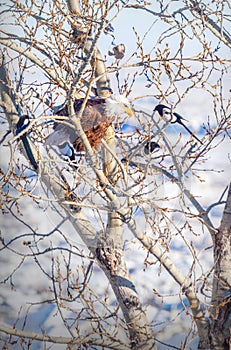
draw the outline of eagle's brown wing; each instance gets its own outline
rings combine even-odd
[[[86,131],[85,132],[90,144],[91,144],[92,148],[93,148],[97,151],[99,151],[101,145],[101,141],[105,134],[108,128],[111,124],[111,122],[103,122]],[[81,152],[85,150],[83,146],[79,137],[73,142],[73,146],[77,152]]]
[[[100,147],[101,141],[105,134],[108,128],[112,124],[114,117],[107,115],[105,107],[105,100],[100,98],[90,99],[87,102],[81,118],[81,123],[82,127],[86,134],[92,147],[98,151]],[[55,128],[54,132],[49,135],[46,140],[45,145],[59,145],[63,143],[68,141],[73,144],[74,148],[79,152],[84,151],[84,148],[74,128],[70,127],[63,123],[60,122],[55,124]],[[79,112],[83,102],[83,99],[79,99],[74,102],[74,108],[76,113]],[[62,116],[68,116],[68,109],[66,105],[65,107],[58,111],[55,115]]]

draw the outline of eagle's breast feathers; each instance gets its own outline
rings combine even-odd
[[[106,99],[100,98],[88,99],[81,117],[81,125],[92,147],[97,151],[100,149],[101,141],[110,125],[112,125],[113,121],[123,113],[132,114],[131,106],[126,98],[120,94]],[[46,138],[45,145],[54,145],[58,146],[66,142],[70,142],[78,153],[85,150],[77,133],[72,125],[68,126],[66,122],[55,122],[54,131]],[[76,114],[79,112],[84,101],[84,99],[79,99],[74,102],[74,107]],[[58,116],[68,116],[68,107],[66,105],[55,114]]]

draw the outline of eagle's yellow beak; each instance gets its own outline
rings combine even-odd
[[[132,108],[133,107],[126,107],[128,106],[124,107],[124,111],[127,115],[128,113],[129,118],[130,117],[132,116],[134,112]]]

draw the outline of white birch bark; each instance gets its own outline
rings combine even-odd
[[[107,228],[105,234],[99,241],[96,251],[96,255],[101,267],[105,273],[109,280],[122,310],[127,324],[131,340],[131,346],[135,349],[156,349],[153,334],[146,317],[134,285],[131,280],[126,265],[122,249],[123,237],[123,223],[119,214],[114,211],[108,213],[108,219]],[[94,47],[94,51],[90,62],[95,70],[95,75],[97,87],[98,95],[102,97],[104,89],[110,86],[105,65],[98,49]],[[113,185],[113,178],[117,164],[111,153],[104,149],[104,170]],[[108,131],[106,137],[107,142],[110,149],[115,152],[115,140],[113,126]],[[71,12],[81,12],[79,1],[74,1],[74,6],[72,9],[73,1],[67,0],[68,6]],[[91,42],[84,47],[85,54],[89,55],[91,49]]]
[[[216,350],[228,350],[231,343],[230,331],[231,329],[231,185],[230,183],[227,199],[219,229],[214,238],[214,256],[215,266],[213,280],[212,298],[210,311],[211,313],[211,332],[213,347]]]

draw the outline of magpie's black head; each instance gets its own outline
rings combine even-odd
[[[160,148],[160,146],[157,142],[153,141],[148,141],[144,148],[144,150],[145,154],[149,154]]]
[[[164,114],[164,111],[165,109],[170,110],[170,108],[162,104],[158,104],[155,108],[154,111],[157,111],[162,118]]]
[[[167,117],[167,120],[172,123],[177,123],[175,122],[182,124],[182,120],[184,120],[185,119],[178,114],[179,113],[173,112],[172,113],[172,109],[169,107],[162,104],[160,104],[155,107],[154,111],[157,111],[161,117]]]

